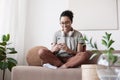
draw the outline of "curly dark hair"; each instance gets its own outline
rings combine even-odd
[[[73,12],[69,10],[66,10],[62,12],[60,16],[60,18],[64,16],[70,17],[68,18],[72,21],[70,22],[73,22]]]

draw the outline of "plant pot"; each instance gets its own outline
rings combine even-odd
[[[115,53],[112,55],[117,56],[117,61],[115,63],[109,62],[108,61],[108,55],[106,54],[101,54],[99,58],[98,59],[97,64],[107,66],[116,66],[120,67],[120,54],[117,53],[116,55]]]
[[[120,80],[119,77],[120,77],[119,74],[120,74],[119,71],[117,70],[120,70],[120,68],[118,69],[118,66],[117,68],[115,67],[111,67],[100,65],[101,66],[97,66],[96,70],[97,68],[96,72],[97,70],[97,74],[100,80]]]
[[[111,63],[109,63],[108,60],[108,56],[105,54],[101,54],[99,58],[97,63],[100,65],[108,66],[113,64]]]

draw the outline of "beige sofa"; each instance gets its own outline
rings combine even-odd
[[[51,69],[40,67],[41,60],[40,59],[37,54],[38,51],[41,46],[36,46],[38,47],[35,47],[29,50],[28,55],[27,53],[26,59],[28,63],[29,66],[17,66],[12,69],[12,75],[11,79],[12,78],[11,80],[82,80],[82,79],[81,75],[82,77],[81,70],[82,70],[80,67],[78,68],[61,69]],[[96,64],[97,58],[97,57],[89,61],[88,62],[88,63],[95,64]]]
[[[81,80],[81,68],[77,68],[65,69],[50,69],[37,66],[17,66],[13,68],[12,75],[12,80]]]

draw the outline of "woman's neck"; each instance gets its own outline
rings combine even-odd
[[[66,33],[70,33],[68,32],[73,31],[73,30],[72,26],[69,30],[63,32]]]

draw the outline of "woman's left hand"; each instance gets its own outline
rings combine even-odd
[[[69,49],[67,45],[64,43],[60,43],[61,48],[60,46],[61,50],[63,50],[67,52],[68,48]]]
[[[65,51],[66,52],[70,54],[74,54],[72,55],[76,54],[76,51],[74,51],[68,48],[68,46],[64,43],[60,43],[59,46],[60,44],[60,49]]]

